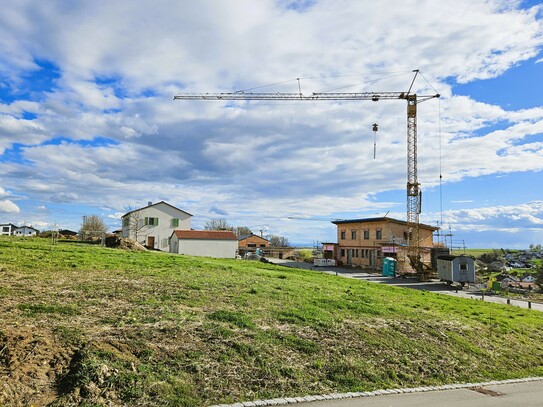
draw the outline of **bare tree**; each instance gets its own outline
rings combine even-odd
[[[271,235],[272,236],[267,236],[267,240],[268,239],[270,243],[270,247],[290,247],[289,243],[287,238],[281,236]]]
[[[236,235],[236,236],[251,235],[252,233],[251,229],[245,226],[237,226],[239,227],[235,227],[233,230]]]
[[[95,215],[88,216],[83,216],[83,221],[79,232],[82,239],[86,239],[96,237],[104,239],[103,238],[107,231],[107,227],[104,222],[99,216]]]
[[[211,219],[206,222],[206,223],[204,227],[205,230],[233,230],[234,228],[224,219]]]
[[[144,226],[143,218],[143,214],[141,210],[135,210],[130,212],[128,216],[123,219],[123,226],[128,227],[128,237],[137,241],[139,236],[139,232]]]

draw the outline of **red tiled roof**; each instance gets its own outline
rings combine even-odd
[[[176,230],[172,233],[177,236],[178,239],[193,239],[216,240],[237,240],[237,236],[231,231],[206,230],[202,231],[188,230]]]

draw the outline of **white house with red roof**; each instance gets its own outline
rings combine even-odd
[[[164,251],[170,251],[170,238],[174,230],[190,230],[192,215],[163,201],[156,203],[149,202],[147,206],[142,208],[136,209],[128,212],[121,217],[122,221],[122,237],[132,239],[151,249],[156,249]]]
[[[238,238],[232,231],[214,230],[204,230],[200,231],[192,230],[176,230],[172,232],[170,240],[170,253],[219,258],[236,258],[238,246]]]

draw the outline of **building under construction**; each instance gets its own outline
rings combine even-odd
[[[371,269],[382,269],[383,258],[388,257],[395,258],[398,262],[398,272],[403,273],[410,273],[415,272],[408,256],[408,250],[410,246],[417,245],[419,249],[422,262],[426,264],[431,264],[432,252],[434,248],[433,233],[439,228],[419,223],[419,242],[413,242],[414,237],[412,229],[407,222],[387,217],[373,218],[342,220],[338,220],[331,222],[337,226],[337,256],[338,264],[361,267]]]

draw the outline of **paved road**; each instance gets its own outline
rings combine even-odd
[[[312,402],[307,406],[316,407],[418,407],[429,406],[452,407],[543,407],[543,381],[531,381],[533,382],[495,385],[486,386],[476,391],[471,389],[444,390],[419,393],[397,394],[368,397]]]
[[[442,282],[437,280],[423,283],[419,282],[414,278],[399,278],[383,277],[378,274],[364,272],[356,269],[343,267],[316,267],[309,263],[291,261],[287,260],[273,259],[267,259],[273,263],[295,268],[310,269],[329,274],[337,275],[343,277],[351,278],[408,288],[430,291],[442,294],[466,298],[482,300],[494,303],[508,304],[508,299],[495,295],[483,295],[480,293],[458,289],[448,286]],[[543,303],[532,302],[529,305],[527,301],[509,299],[509,305],[517,306],[523,308],[528,308],[529,306],[534,310],[543,311]]]

